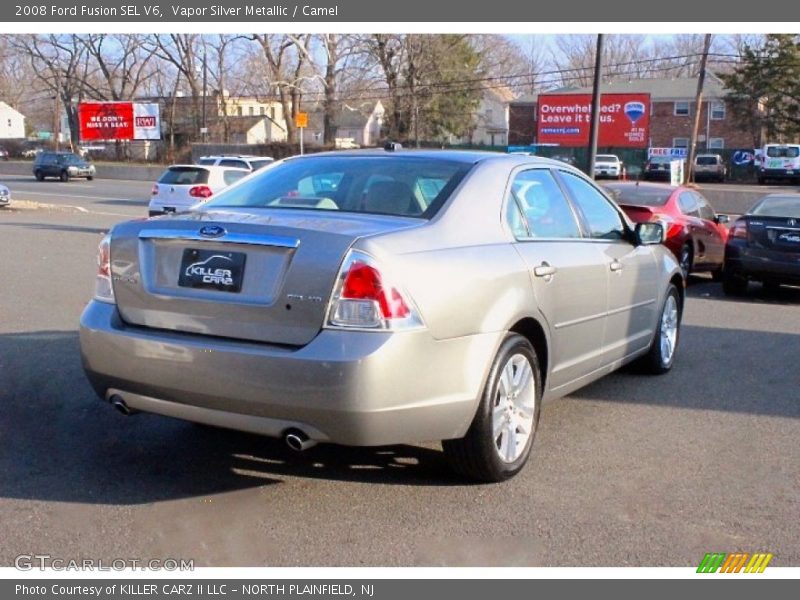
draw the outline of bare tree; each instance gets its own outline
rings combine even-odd
[[[207,60],[207,55],[202,38],[199,34],[171,34],[167,35],[154,35],[149,38],[148,43],[149,48],[157,58],[170,64],[178,71],[180,78],[185,81],[190,93],[192,105],[192,118],[195,132],[200,130],[202,120],[200,112],[200,99],[202,91],[203,61]]]
[[[54,96],[54,135],[60,117],[59,104],[64,108],[70,126],[71,144],[76,145],[79,141],[79,128],[77,107],[84,97],[86,90],[86,83],[93,75],[89,66],[89,57],[86,46],[78,35],[51,34],[47,35],[31,34],[9,37],[11,45],[26,56],[38,82]]]
[[[279,100],[282,106],[287,132],[288,142],[293,143],[297,141],[297,129],[295,125],[295,119],[300,108],[303,92],[303,82],[308,79],[306,72],[312,35],[294,36],[287,34],[254,34],[251,39],[261,46],[267,72],[266,80],[277,90]]]

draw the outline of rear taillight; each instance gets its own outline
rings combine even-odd
[[[151,195],[154,196],[158,194],[159,192],[159,188],[158,184],[154,184],[152,189],[151,191]]]
[[[189,196],[196,198],[207,199],[213,195],[213,191],[208,186],[204,185],[200,185],[194,186],[189,190]]]
[[[97,260],[98,268],[96,278],[95,292],[94,299],[113,304],[115,301],[111,279],[110,264],[110,235],[106,235],[102,239],[98,248],[98,255]]]
[[[748,233],[747,222],[744,220],[736,220],[730,228],[728,235],[729,238],[747,239]]]
[[[418,312],[408,296],[369,255],[358,251],[350,251],[346,257],[338,275],[329,308],[328,327],[382,330],[395,330],[422,327],[422,322]]]

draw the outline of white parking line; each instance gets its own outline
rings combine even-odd
[[[72,194],[67,194],[48,192],[41,192],[24,190],[20,190],[20,193],[28,195],[36,195],[66,198],[80,198],[85,199],[108,200],[130,201],[135,202],[140,201],[145,204],[146,200],[133,198],[124,198],[104,196],[96,196]]]

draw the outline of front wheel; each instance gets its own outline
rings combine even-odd
[[[464,438],[442,441],[444,453],[454,470],[471,479],[487,482],[499,482],[516,475],[526,463],[530,454],[539,418],[542,390],[540,369],[536,352],[528,340],[521,335],[509,333],[501,345],[495,358],[474,419]]]
[[[658,324],[650,350],[639,361],[639,365],[644,372],[655,375],[667,373],[673,365],[680,335],[681,309],[680,299],[676,285],[670,284],[662,308]]]
[[[94,176],[87,176],[87,181],[92,181],[94,178]]]
[[[60,174],[60,181],[64,182],[68,182],[69,180],[69,176],[68,172],[64,171],[63,170]]]
[[[44,180],[44,175],[42,171],[40,170],[36,170],[34,174],[37,181],[41,181],[40,182]]]

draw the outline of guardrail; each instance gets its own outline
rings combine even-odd
[[[156,181],[164,171],[166,167],[160,165],[156,166],[124,164],[94,163],[96,168],[96,178],[101,179],[111,179],[145,181]],[[0,162],[0,175],[24,175],[33,177],[32,167],[33,160],[10,160]]]

